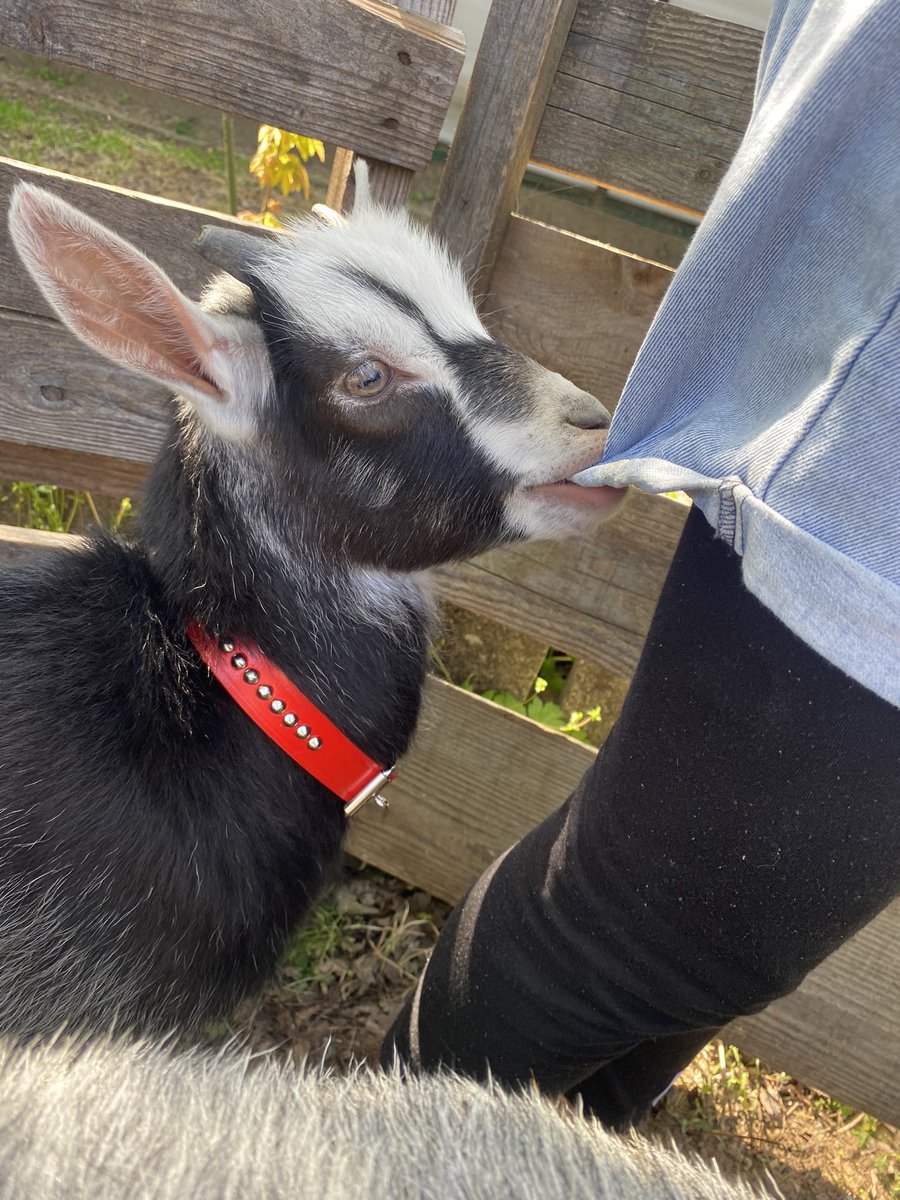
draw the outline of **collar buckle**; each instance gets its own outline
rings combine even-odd
[[[349,817],[355,814],[370,800],[374,799],[377,805],[382,808],[388,808],[388,801],[381,794],[386,785],[394,778],[395,766],[382,770],[354,796],[345,802],[345,814]]]

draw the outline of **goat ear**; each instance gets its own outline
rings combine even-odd
[[[63,321],[80,339],[103,356],[177,390],[223,433],[246,433],[247,419],[268,387],[269,367],[261,332],[249,321],[207,313],[182,293],[159,267],[125,240],[48,191],[20,183],[11,200],[9,223],[12,241],[33,278]]]

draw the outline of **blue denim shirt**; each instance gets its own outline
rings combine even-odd
[[[741,554],[746,585],[808,644],[867,687],[900,706],[900,159],[900,0],[780,0],[764,41],[753,114],[745,138],[675,277],[632,369],[611,426],[605,460],[577,477],[584,484],[634,485],[648,491],[686,490],[721,536]]]

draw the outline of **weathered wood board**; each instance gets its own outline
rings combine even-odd
[[[8,0],[0,9],[0,44],[100,72],[177,97],[320,138],[407,168],[417,169],[429,163],[464,59],[464,35],[378,0],[157,0],[150,6],[139,0],[22,0]]]
[[[593,760],[596,751],[441,682],[429,680],[419,732],[389,795],[391,807],[385,812],[370,805],[354,819],[347,848],[364,859],[445,899],[456,900],[495,857],[561,804]],[[769,1065],[894,1124],[900,1123],[900,906],[898,900],[811,974],[798,990],[758,1015],[735,1022],[724,1033],[747,1053],[762,1056]],[[0,566],[33,557],[37,549],[52,552],[76,540],[62,536],[0,527]]]
[[[542,639],[549,645],[594,663],[619,675],[630,676],[634,671],[689,508],[666,497],[656,497],[633,491],[617,516],[590,535],[556,542],[532,542],[486,553],[469,562],[435,569],[437,593],[443,598]]]
[[[531,154],[536,161],[697,211],[705,210],[739,143],[749,118],[762,39],[760,32],[704,16],[654,0],[580,0]]]
[[[479,288],[485,287],[521,183],[531,148],[578,0],[493,0],[467,95],[434,206],[431,226],[463,263]]]
[[[372,196],[379,203],[388,208],[404,208],[407,204],[414,173],[408,168],[369,158],[369,167]],[[339,147],[335,150],[326,203],[337,211],[342,211],[344,191],[353,157],[352,151]],[[451,25],[457,0],[395,0],[396,7],[405,12],[414,13],[444,25]]]
[[[596,395],[611,411],[616,404],[635,357],[673,275],[672,269],[616,250],[601,243],[518,216],[511,217],[501,254],[492,276],[490,294],[485,303],[491,333]]]

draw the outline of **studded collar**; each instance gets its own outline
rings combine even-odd
[[[190,639],[201,658],[221,685],[263,732],[304,769],[343,801],[346,815],[351,815],[373,797],[384,807],[380,792],[394,776],[394,767],[386,768],[369,757],[344,734],[269,660],[253,644],[230,637],[215,640],[197,622],[189,622],[186,627]]]

